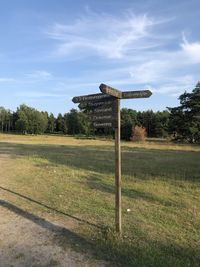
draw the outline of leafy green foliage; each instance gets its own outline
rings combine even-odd
[[[10,110],[6,110],[4,107],[0,107],[0,129],[2,132],[5,131],[9,131],[11,130],[12,120],[12,114]]]
[[[132,127],[134,127],[137,123],[137,112],[135,110],[123,108],[121,111],[121,135],[122,139],[129,140],[130,140],[132,133]]]
[[[190,94],[186,92],[179,97],[180,102],[180,106],[172,108],[168,108],[170,111],[170,115],[169,128],[171,133],[173,133],[174,137],[179,140],[186,141],[192,143],[199,143],[200,141],[200,82],[198,82],[196,86]]]
[[[139,112],[137,113],[137,117],[138,125],[139,125],[145,128],[147,132],[147,136],[152,137],[166,137],[168,134],[168,127],[169,113],[168,111],[164,111],[160,112],[161,111],[155,112],[151,111],[153,110],[147,110],[149,111]]]
[[[48,118],[48,132],[53,133],[54,133],[56,125],[56,120],[53,114],[51,113],[49,117]]]
[[[21,105],[17,110],[16,115],[17,116],[16,123],[16,130],[23,133],[38,134],[44,133],[46,130],[48,125],[48,121],[47,114],[44,112],[40,112],[33,108],[31,108],[25,105]]]
[[[61,113],[59,113],[57,117],[56,124],[56,131],[59,132],[63,132],[63,117]]]
[[[83,134],[87,135],[89,134],[91,129],[90,128],[90,123],[88,118],[87,115],[82,112],[78,112],[77,110],[73,109],[66,115],[67,127],[69,135],[70,134]]]

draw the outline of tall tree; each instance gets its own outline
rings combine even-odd
[[[28,131],[28,119],[27,115],[25,111],[22,107],[21,107],[17,109],[16,116],[17,117],[16,122],[16,129],[18,132],[25,133]]]
[[[23,104],[17,109],[16,116],[17,117],[16,122],[16,130],[23,133],[38,134],[44,133],[46,131],[48,124],[47,112],[40,112],[33,108],[27,106]]]
[[[78,111],[74,109],[70,109],[72,110],[67,114],[66,118],[67,124],[68,133],[71,134],[84,134],[88,135],[89,134],[91,129],[90,127],[90,123],[88,118],[87,115],[82,112],[78,112]]]
[[[137,117],[138,125],[144,127],[146,129],[147,135],[148,136],[152,137],[153,136],[155,131],[154,132],[155,125],[154,121],[155,117],[154,116],[154,112],[151,110],[146,110],[148,111],[139,112],[137,113]]]
[[[67,112],[65,115],[64,113],[63,120],[63,133],[66,134],[68,133],[68,117]]]
[[[126,140],[130,140],[132,133],[132,129],[137,123],[137,113],[136,111],[131,109],[123,108],[121,111],[121,138]]]
[[[161,111],[159,111],[155,113],[154,112],[155,117],[154,122],[154,136],[157,137],[167,137],[168,135],[168,130],[169,116],[169,112],[165,110],[166,111],[159,112]]]
[[[200,82],[198,82],[196,86],[192,91],[193,92],[189,93],[186,92],[179,97],[180,102],[180,106],[172,108],[168,108],[170,112],[169,127],[170,132],[173,133],[177,140],[178,139],[194,143],[200,142]]]
[[[49,117],[48,118],[48,132],[53,133],[55,131],[56,125],[56,120],[53,114],[54,113],[50,113]]]
[[[148,111],[138,112],[137,115],[138,124],[146,129],[148,137],[166,137],[168,134],[168,128],[169,116],[169,112],[167,111],[161,111],[163,112],[157,111],[159,112],[154,112],[151,110],[146,110]]]
[[[59,132],[63,132],[63,117],[61,113],[59,113],[56,120],[56,131]]]
[[[10,131],[12,127],[12,123],[13,119],[12,120],[13,115],[11,111],[4,108],[5,107],[0,107],[0,131],[4,132],[2,131],[8,132]]]

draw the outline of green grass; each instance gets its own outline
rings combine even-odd
[[[63,246],[71,244],[74,248],[92,252],[95,257],[109,260],[114,262],[114,266],[133,266],[137,267],[150,266],[167,267],[200,266],[200,147],[196,146],[170,144],[162,140],[138,144],[128,143],[123,143],[122,152],[122,206],[123,234],[120,240],[114,233],[114,194],[115,190],[114,183],[114,149],[112,141],[80,140],[71,137],[41,136],[28,136],[0,135],[0,191],[5,199],[20,208],[41,216],[50,220],[61,220],[68,224],[69,219],[74,221],[73,230],[80,238],[80,242],[69,240],[67,235],[57,240]],[[22,197],[27,196],[29,200]]]

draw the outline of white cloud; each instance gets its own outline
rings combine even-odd
[[[200,63],[200,42],[197,42],[189,43],[184,34],[183,32],[183,43],[181,44],[182,50],[187,60],[189,60],[189,63]]]
[[[40,86],[49,86],[48,81],[51,81],[51,89],[49,93],[39,93],[29,92],[29,97],[64,97],[66,92],[78,93],[82,92],[84,94],[93,92],[94,88],[98,89],[99,84],[103,82],[120,89],[125,90],[131,87],[136,89],[140,88],[144,89],[148,87],[157,93],[175,96],[193,87],[197,80],[197,71],[193,66],[200,63],[200,44],[198,41],[194,42],[189,42],[183,33],[183,39],[178,41],[178,37],[171,34],[167,27],[161,28],[168,23],[170,19],[153,18],[145,14],[138,15],[128,12],[120,16],[116,16],[107,14],[96,14],[88,10],[86,14],[73,21],[64,24],[58,22],[50,26],[45,32],[45,37],[51,40],[54,48],[51,54],[50,60],[65,60],[82,59],[82,63],[86,62],[87,66],[85,70],[78,66],[77,76],[73,75],[73,66],[70,72],[71,77],[56,77],[46,70],[37,70],[23,76],[25,83],[34,83],[41,82]],[[87,57],[91,57],[97,63],[98,69],[93,66],[88,69]]]
[[[162,21],[156,21],[145,14],[143,15],[135,15],[130,12],[122,17],[116,17],[105,14],[98,15],[93,13],[87,16],[79,18],[72,24],[65,24],[56,23],[46,31],[47,36],[58,41],[58,45],[54,56],[67,56],[77,54],[82,56],[91,55],[96,55],[112,59],[120,59],[136,50],[141,50],[154,47],[160,44],[161,38],[156,40],[151,39],[151,30],[156,24],[163,23]]]
[[[157,93],[164,94],[172,96],[177,97],[185,91],[190,91],[194,86],[196,82],[196,81],[192,75],[184,75],[186,76],[172,77],[167,80],[169,81],[166,81],[155,89],[152,89],[153,92]]]
[[[26,74],[26,76],[28,79],[35,80],[47,80],[51,78],[52,78],[52,74],[51,73],[44,70],[37,70],[35,71],[34,71],[31,73]]]
[[[156,92],[165,93],[171,95],[177,95],[177,91],[179,93],[189,88],[193,87],[199,78],[197,76],[197,69],[196,64],[200,64],[200,43],[196,42],[190,44],[183,34],[183,39],[180,45],[180,49],[168,51],[166,50],[155,51],[147,54],[138,63],[133,65],[130,71],[130,75],[132,79],[135,83],[151,83],[155,85],[159,88]]]
[[[157,82],[162,79],[162,80],[165,79],[166,72],[170,69],[170,65],[167,59],[167,61],[165,60],[153,59],[150,61],[148,61],[142,64],[142,63],[137,66],[136,64],[135,68],[134,66],[132,71],[130,71],[130,75],[135,82],[138,83],[153,83]]]

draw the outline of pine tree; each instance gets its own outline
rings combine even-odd
[[[169,128],[176,138],[177,139],[189,142],[194,143],[200,142],[200,82],[198,82],[196,86],[192,91],[193,92],[189,93],[186,92],[179,97],[180,102],[180,106],[173,108],[168,108],[170,112]]]
[[[63,117],[61,113],[59,113],[56,120],[56,131],[59,132],[63,132]]]
[[[49,117],[48,118],[48,130],[51,134],[52,133],[55,131],[56,124],[56,120],[53,114],[51,113]]]
[[[126,140],[130,140],[130,139],[132,135],[132,129],[137,123],[137,113],[136,111],[131,109],[123,108],[121,111],[121,138]]]

